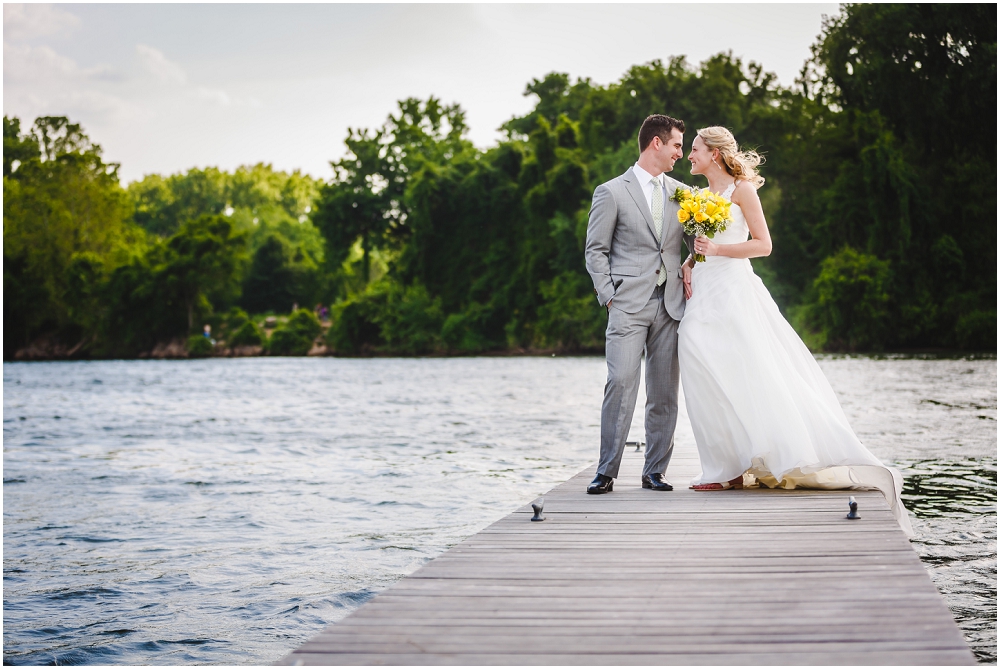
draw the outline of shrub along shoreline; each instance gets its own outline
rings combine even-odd
[[[269,314],[251,317],[237,307],[209,324],[218,339],[201,334],[159,343],[152,349],[124,359],[145,360],[151,359],[168,360],[215,358],[288,357],[398,358],[403,357],[439,358],[483,356],[488,357],[527,357],[604,356],[603,346],[566,348],[518,348],[510,347],[469,351],[446,347],[441,340],[418,351],[410,350],[405,352],[391,347],[366,344],[337,349],[348,335],[331,320],[321,321],[312,311],[301,309],[285,316]],[[13,361],[56,361],[122,359],[114,356],[99,358],[90,355],[79,346],[75,351],[52,341],[43,339],[19,351]],[[865,356],[892,356],[942,358],[953,359],[996,358],[996,351],[976,351],[942,348],[853,352]],[[823,353],[820,349],[812,348],[814,353]]]
[[[507,348],[487,350],[465,351],[446,348],[440,340],[423,348],[403,352],[390,347],[352,342],[348,321],[340,321],[341,327],[329,320],[322,321],[311,311],[303,308],[284,316],[267,314],[250,317],[241,309],[236,308],[209,323],[213,337],[201,334],[159,343],[151,349],[125,359],[176,359],[231,358],[274,356],[299,357],[465,357],[475,355],[495,357],[572,355],[604,355],[603,347],[577,348],[570,350],[559,348]],[[13,361],[41,361],[107,359],[94,357],[81,347],[74,350],[51,340],[42,339],[18,351]],[[111,355],[111,359],[124,359]]]

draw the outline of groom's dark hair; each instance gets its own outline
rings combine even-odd
[[[654,114],[647,117],[644,121],[640,129],[638,138],[640,153],[644,151],[652,141],[654,137],[659,137],[663,143],[667,143],[674,128],[683,133],[685,132],[685,126],[684,121],[661,114]]]

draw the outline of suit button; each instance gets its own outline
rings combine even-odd
[[[660,253],[663,253],[664,251],[664,250],[662,247],[660,250]]]
[[[655,274],[659,274],[660,272],[660,271],[658,268],[655,272]]]

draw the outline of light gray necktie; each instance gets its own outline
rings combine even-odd
[[[652,203],[651,210],[658,243],[662,243],[662,236],[664,213],[663,188],[659,178],[654,178],[653,183]],[[666,271],[665,266],[661,263],[660,271],[658,277],[656,285],[660,286],[666,281]]]

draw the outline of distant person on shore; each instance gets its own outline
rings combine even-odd
[[[210,341],[213,346],[217,343],[212,337],[211,334],[211,324],[205,324],[203,328],[203,336]]]

